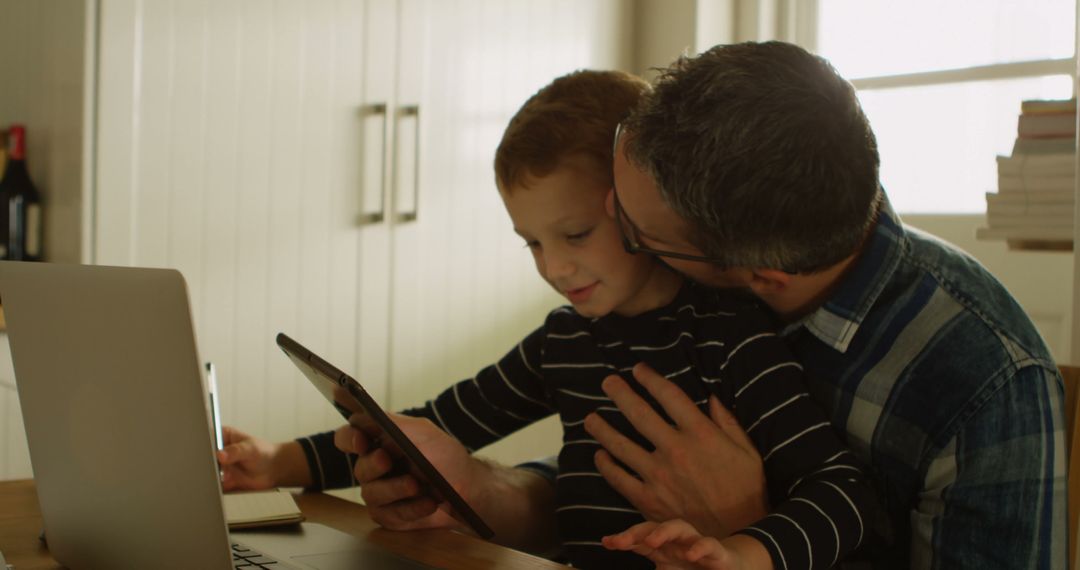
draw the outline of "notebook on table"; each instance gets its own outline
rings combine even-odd
[[[180,273],[172,270],[0,262],[0,288],[16,381],[48,547],[53,558],[71,569],[178,568],[221,570],[258,567],[271,559],[255,555],[256,550],[279,561],[265,567],[318,570],[354,568],[428,568],[367,542],[322,525],[304,523],[280,532],[233,532],[227,530],[206,389],[197,350],[186,286]],[[232,543],[237,540],[247,545],[234,550]]]
[[[283,489],[273,489],[264,491],[232,492],[224,495],[223,502],[227,524],[230,530],[275,526],[302,522],[304,517],[290,492]]]

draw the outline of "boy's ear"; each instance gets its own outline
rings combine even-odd
[[[751,277],[749,287],[754,293],[760,297],[766,298],[783,292],[789,287],[794,276],[781,270],[769,269],[755,269],[751,271]]]

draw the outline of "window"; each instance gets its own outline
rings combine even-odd
[[[792,39],[830,60],[842,75],[853,82],[877,136],[882,158],[881,179],[895,208],[902,213],[976,213],[985,211],[984,192],[996,190],[996,155],[1011,153],[1021,100],[1038,98],[1061,99],[1074,96],[1076,0],[908,0],[902,3],[883,0],[817,0],[798,7],[796,29],[810,31]]]

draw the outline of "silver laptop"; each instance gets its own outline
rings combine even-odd
[[[0,262],[0,291],[30,454],[49,550],[58,561],[71,569],[170,568],[223,569],[261,567],[247,561],[234,562],[234,548],[225,521],[205,385],[198,356],[185,282],[175,270]],[[268,568],[427,568],[328,527],[307,523],[288,532],[235,532],[232,538],[278,562]]]

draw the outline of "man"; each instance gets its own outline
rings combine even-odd
[[[804,365],[810,391],[870,470],[888,517],[874,525],[877,542],[866,552],[876,563],[924,568],[1065,567],[1065,459],[1063,449],[1061,380],[1047,350],[1029,320],[1004,288],[971,257],[902,224],[878,186],[876,143],[851,87],[824,61],[785,43],[720,46],[695,58],[680,60],[660,78],[654,94],[626,125],[616,154],[613,211],[620,218],[630,249],[654,253],[691,278],[711,285],[747,287],[784,321],[782,333]],[[650,498],[649,486],[637,483],[601,453],[597,466],[626,496],[641,501]],[[590,431],[619,459],[631,459],[634,448],[597,420]],[[610,395],[631,418],[634,403],[624,382],[613,380]],[[666,468],[651,459],[626,465],[659,480]],[[676,448],[690,455],[707,453],[683,441]]]
[[[1065,471],[1061,378],[1034,327],[1004,288],[968,255],[900,223],[879,185],[876,141],[851,87],[824,61],[786,43],[722,45],[696,57],[680,59],[659,78],[654,95],[627,122],[616,141],[615,186],[607,207],[620,223],[629,250],[650,252],[701,284],[749,289],[781,319],[779,330],[803,362],[810,392],[870,471],[885,515],[868,523],[861,557],[878,566],[925,568],[1065,568]],[[598,417],[589,417],[586,427],[605,448],[595,459],[604,477],[652,520],[685,519],[705,534],[736,521],[747,525],[765,514],[760,459],[724,409],[705,416],[657,375],[639,365],[634,375],[676,423],[670,426],[618,376],[605,380],[605,391],[655,449],[649,451],[620,435]],[[481,511],[505,506],[510,540],[550,536],[551,488],[528,468],[512,469],[473,460],[462,451],[451,453],[431,428],[406,420],[405,429],[435,439],[445,453],[440,464],[453,472]],[[392,529],[451,525],[408,477],[374,481],[390,468],[384,451],[370,451],[360,434],[345,427],[336,434],[339,448],[363,454],[355,469],[374,517]]]

